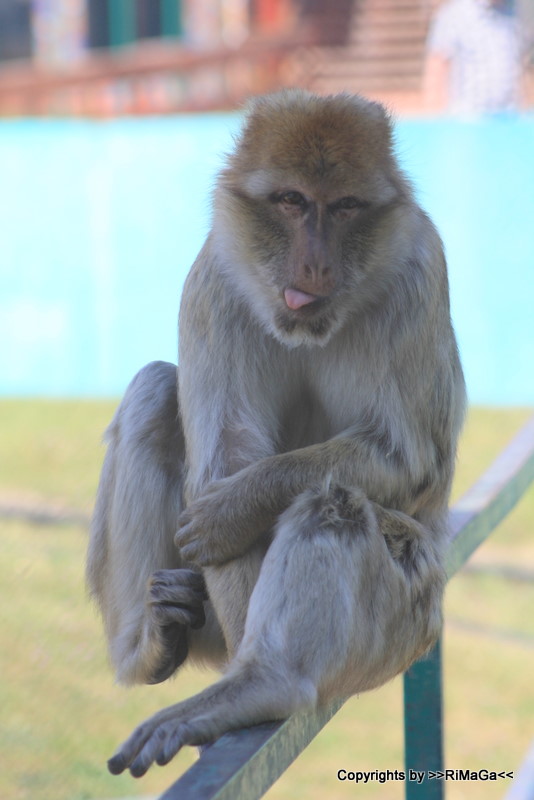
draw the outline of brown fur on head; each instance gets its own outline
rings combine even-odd
[[[343,94],[325,97],[316,96],[303,90],[285,90],[275,94],[255,99],[249,105],[243,131],[235,153],[230,160],[230,168],[224,173],[231,186],[237,176],[241,185],[244,178],[250,187],[254,187],[254,177],[268,171],[271,176],[287,181],[289,176],[307,186],[313,184],[326,192],[338,192],[340,186],[345,186],[347,193],[364,192],[367,200],[383,200],[385,187],[390,183],[389,173],[397,173],[392,151],[392,132],[389,118],[383,106],[360,97]]]
[[[307,178],[311,172],[323,177],[325,172],[338,166],[347,169],[361,169],[367,165],[373,167],[383,161],[384,155],[391,148],[391,129],[388,116],[381,105],[356,96],[342,94],[334,96],[319,97],[302,90],[285,90],[278,93],[258,98],[250,102],[235,164],[242,169],[257,168],[260,153],[259,166],[272,166],[273,151],[276,155],[275,166],[285,169],[292,169],[300,162]]]

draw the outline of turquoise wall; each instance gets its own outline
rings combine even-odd
[[[215,174],[240,122],[237,115],[203,115],[108,122],[34,121],[3,122],[0,126],[0,395],[118,395],[139,367],[153,359],[176,360],[176,313],[183,280],[207,232],[209,217],[209,195]],[[420,201],[437,223],[445,242],[449,264],[453,314],[472,402],[490,404],[534,404],[533,358],[534,182],[534,118],[528,115],[471,122],[404,120],[397,125],[397,149],[402,165],[413,178]]]

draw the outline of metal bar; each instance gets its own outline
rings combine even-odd
[[[160,800],[234,800],[238,797],[256,800],[267,790],[345,702],[338,701],[327,708],[294,715],[284,722],[266,724],[228,733],[207,750],[195,764],[163,794]],[[446,561],[447,576],[451,577],[517,502],[534,478],[534,417],[532,417],[484,474],[451,510],[449,517],[451,539]],[[427,658],[416,662],[405,675],[405,680],[406,792],[407,800],[443,800],[444,781],[428,778],[429,771],[439,772],[443,766],[441,649],[441,640]],[[410,768],[425,773],[424,779],[419,785],[415,779],[410,782]]]
[[[436,773],[443,772],[443,737],[442,700],[442,642],[441,637],[428,656],[416,662],[404,675],[404,721],[405,743],[405,794],[406,800],[442,800],[444,796],[444,782],[435,777]]]
[[[515,505],[534,479],[534,415],[525,424],[483,475],[462,497],[453,507],[449,515],[449,526],[451,538],[446,561],[446,571],[449,579],[468,559],[481,542],[488,536]]]

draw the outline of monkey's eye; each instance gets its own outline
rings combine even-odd
[[[304,209],[307,205],[307,202],[305,198],[300,192],[296,191],[288,191],[278,195],[278,201],[284,205],[289,206],[296,206]]]
[[[330,209],[332,212],[345,211],[350,211],[356,209],[363,209],[369,207],[370,203],[369,202],[353,196],[347,196],[336,201],[330,205]]]

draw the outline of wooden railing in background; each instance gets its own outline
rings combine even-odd
[[[304,32],[285,38],[251,38],[239,47],[219,47],[212,50],[188,48],[175,44],[144,44],[108,51],[104,50],[89,54],[77,64],[55,69],[27,63],[3,65],[0,71],[0,116],[30,116],[63,115],[104,117],[125,114],[140,114],[175,111],[196,111],[234,108],[250,95],[271,91],[291,83],[301,83],[288,71],[288,58],[310,43],[311,33]],[[174,98],[165,97],[166,83]]]

